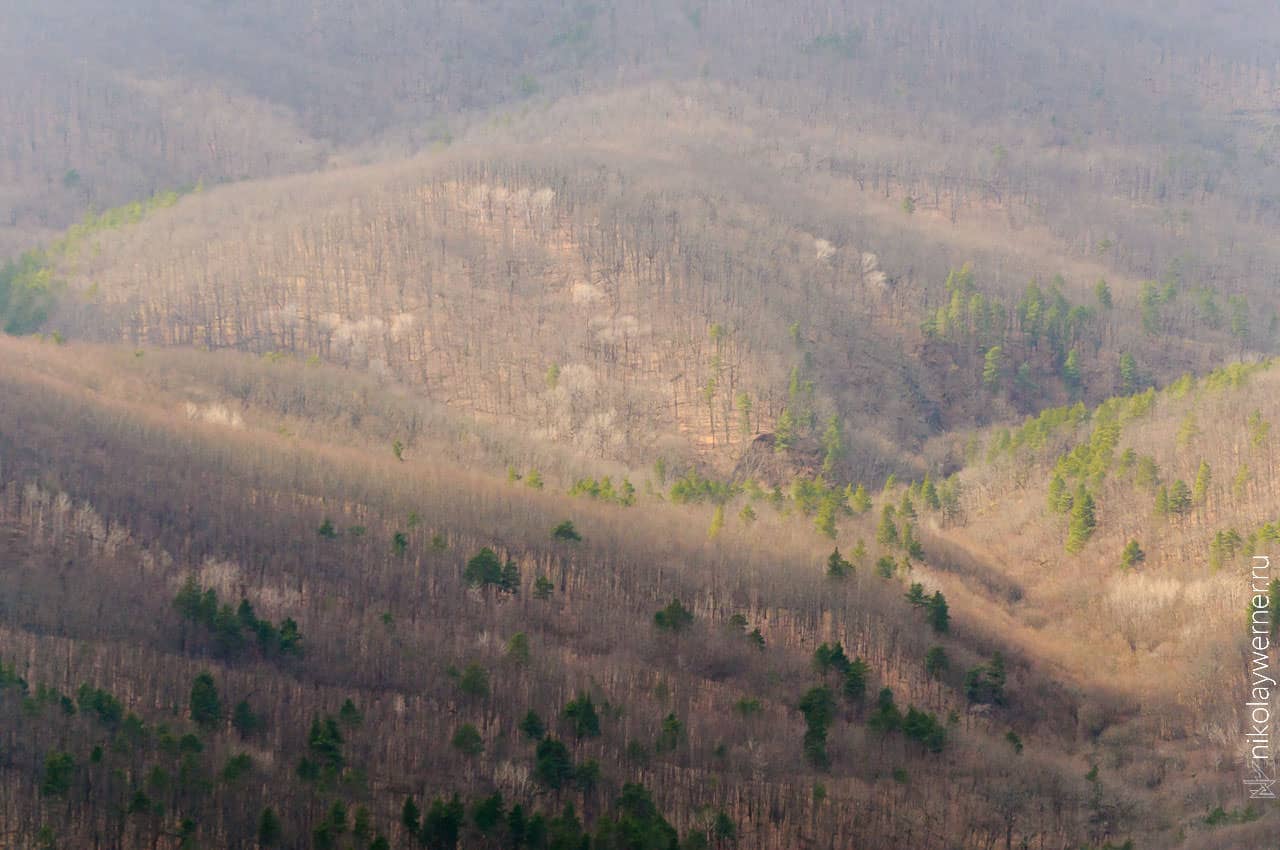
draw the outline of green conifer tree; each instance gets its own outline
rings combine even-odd
[[[1082,550],[1092,535],[1096,527],[1095,504],[1092,496],[1081,484],[1073,499],[1066,548],[1069,553],[1076,554]]]

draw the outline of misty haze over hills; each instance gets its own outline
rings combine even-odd
[[[0,39],[0,846],[55,848],[733,848],[1262,848],[1273,846],[1277,811],[1241,781],[1275,762],[1245,747],[1250,698],[1273,661],[1268,554],[1280,554],[1278,343],[1280,336],[1280,8],[1270,3],[1146,2],[452,3],[55,1],[8,4]]]

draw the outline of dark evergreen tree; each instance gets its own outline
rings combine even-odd
[[[1095,508],[1093,497],[1081,483],[1073,499],[1066,548],[1069,553],[1075,554],[1081,551],[1092,535],[1096,527]]]
[[[683,631],[693,624],[694,615],[677,599],[673,599],[665,608],[655,613],[654,618],[654,624],[660,630],[675,633]]]
[[[189,702],[190,715],[193,722],[198,726],[207,731],[217,726],[223,719],[223,709],[216,685],[211,674],[205,670],[198,674],[193,682]]]
[[[844,578],[850,575],[853,571],[853,565],[841,555],[837,546],[828,558],[827,565],[827,576],[831,578]]]
[[[838,673],[843,674],[847,672],[850,666],[850,662],[841,645],[838,641],[834,645],[822,644],[815,650],[813,657],[813,663],[816,670],[821,674],[825,674],[833,670]]]
[[[869,728],[883,736],[900,729],[902,719],[899,709],[895,706],[893,691],[886,686],[879,693],[875,710],[868,719],[867,724]]]
[[[579,542],[583,539],[580,534],[576,529],[572,521],[568,520],[564,520],[556,526],[551,533],[552,538],[559,541]]]
[[[482,835],[488,835],[495,831],[500,823],[504,822],[505,812],[503,797],[499,791],[481,799],[474,804],[471,811],[471,818],[477,829]]]
[[[283,833],[283,828],[282,824],[273,808],[267,806],[261,813],[258,824],[257,841],[262,847],[275,847],[280,843]]]
[[[568,749],[561,741],[548,736],[538,742],[535,754],[534,779],[549,789],[559,789],[572,778],[573,768]]]
[[[948,605],[941,591],[936,591],[929,599],[927,608],[929,622],[936,634],[946,634],[949,630],[950,619]]]
[[[542,738],[546,732],[545,724],[536,711],[530,709],[518,725],[519,730],[527,737],[534,740],[538,740]]]
[[[401,824],[408,833],[415,835],[418,833],[420,826],[420,811],[411,795],[410,796],[405,798],[401,811]]]
[[[570,726],[575,737],[579,739],[586,737],[599,737],[600,733],[599,717],[592,700],[589,694],[581,693],[564,707],[562,717]]]
[[[450,800],[435,798],[423,819],[419,839],[422,845],[430,850],[456,850],[465,818],[465,810],[459,796],[455,793]]]
[[[845,698],[857,702],[861,702],[865,696],[871,667],[860,657],[853,660],[845,673],[842,685],[842,692]]]

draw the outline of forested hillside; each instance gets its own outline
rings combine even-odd
[[[1280,542],[1276,423],[1280,357],[1280,16],[1273,4],[972,2],[399,2],[55,0],[5,10],[0,48],[0,847],[637,850],[844,848],[935,850],[1259,850],[1274,839],[1276,810],[1241,793],[1246,697],[1258,664],[1250,565]]]
[[[201,846],[251,846],[265,807],[281,820],[284,845],[320,839],[335,805],[367,809],[372,829],[402,841],[405,797],[426,812],[431,800],[500,798],[555,819],[568,807],[598,824],[628,782],[645,785],[682,837],[711,827],[714,844],[791,847],[799,836],[884,847],[909,834],[919,846],[944,847],[963,831],[1072,837],[1084,826],[1072,808],[1048,816],[1018,804],[1005,825],[992,815],[992,798],[1035,779],[1085,795],[1084,771],[1063,763],[1057,745],[1073,746],[1072,697],[1018,664],[975,692],[964,671],[993,665],[990,637],[949,616],[944,597],[914,612],[903,582],[876,576],[863,553],[847,560],[782,517],[761,516],[759,530],[727,528],[709,545],[697,506],[616,507],[565,495],[560,481],[542,490],[461,469],[429,453],[407,458],[382,442],[378,423],[331,443],[292,433],[288,364],[232,362],[262,400],[219,416],[204,399],[214,388],[186,370],[198,361],[6,343],[6,365],[38,357],[35,368],[5,367],[4,462],[7,769],[5,822],[24,842],[43,832],[68,845],[190,833]],[[1015,722],[1030,746],[1025,753],[1002,739]],[[968,711],[985,702],[999,706],[1000,717]],[[984,748],[1007,754],[995,763],[977,756]],[[309,366],[335,385],[345,376]],[[934,799],[926,811],[906,801]]]
[[[931,434],[1059,402],[1129,391],[1270,342],[1247,300],[1189,287],[1179,279],[1142,283],[1130,294],[1100,278],[1037,277],[1027,270],[1026,283],[988,282],[981,265],[948,266],[954,246],[938,247],[915,269],[908,253],[877,255],[878,231],[849,228],[844,205],[815,202],[801,215],[804,182],[766,200],[699,176],[693,163],[652,164],[599,153],[517,155],[498,150],[482,161],[449,157],[199,193],[132,226],[94,233],[50,265],[53,276],[71,284],[57,327],[68,335],[314,356],[409,381],[444,403],[491,417],[515,417],[543,435],[601,457],[644,463],[664,454],[725,466],[741,458],[751,439],[767,433],[788,446],[816,445],[834,420],[850,477],[921,468],[919,450]]]

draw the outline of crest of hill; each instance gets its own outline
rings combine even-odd
[[[143,342],[310,355],[415,385],[434,400],[483,416],[519,420],[537,434],[598,456],[637,461],[663,454],[726,463],[756,434],[770,430],[788,400],[788,381],[803,383],[815,419],[846,407],[866,411],[864,465],[887,444],[917,445],[926,433],[916,402],[890,390],[896,373],[914,370],[909,357],[893,353],[892,286],[872,254],[852,245],[834,246],[759,206],[685,187],[643,169],[605,170],[610,157],[589,153],[519,158],[441,158],[205,191],[129,230],[107,235],[63,268],[87,301],[62,315],[68,333]],[[850,364],[889,360],[891,368],[862,370],[857,384],[832,380]]]
[[[843,436],[845,476],[873,480],[892,470],[920,473],[926,439],[939,433],[1057,404],[1073,394],[1101,400],[1127,381],[1166,382],[1185,369],[1201,370],[1241,347],[1267,352],[1274,334],[1249,317],[1250,301],[1190,286],[1185,276],[1158,284],[1118,278],[1111,288],[1091,281],[1104,267],[1076,262],[1029,234],[1027,257],[998,256],[968,228],[952,228],[887,205],[846,177],[847,196],[813,173],[793,180],[751,151],[722,156],[714,168],[690,135],[675,133],[676,142],[649,156],[633,139],[625,152],[603,141],[577,150],[545,140],[512,149],[478,135],[470,151],[208,190],[121,232],[103,234],[60,270],[85,297],[59,315],[59,329],[86,337],[315,356],[419,387],[434,400],[483,416],[514,419],[541,437],[631,464],[662,458],[730,470],[757,435],[776,432],[785,410],[813,443],[833,415]],[[638,96],[638,116],[678,101],[665,89]],[[1061,262],[1078,276],[1049,274]]]

